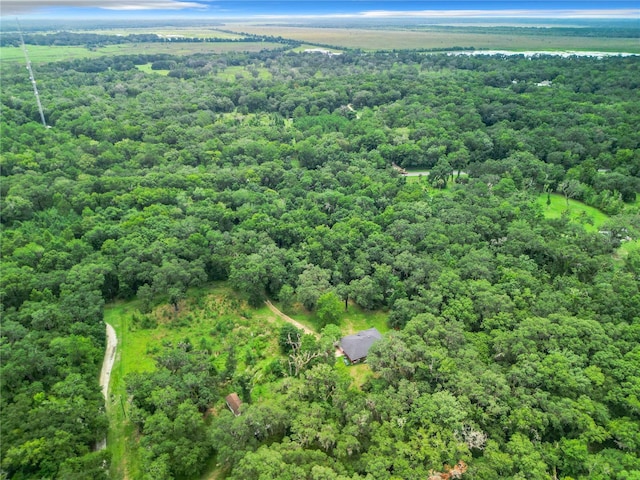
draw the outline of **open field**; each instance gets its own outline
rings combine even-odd
[[[224,30],[261,35],[271,35],[306,42],[331,45],[336,47],[359,48],[367,50],[386,49],[439,49],[446,50],[455,47],[473,47],[477,49],[500,49],[516,51],[529,51],[534,50],[549,51],[565,50],[640,53],[640,43],[637,39],[627,38],[609,38],[550,36],[539,36],[523,34],[465,33],[460,32],[391,30],[276,26],[234,25],[225,25]]]
[[[548,207],[546,204],[546,194],[542,194],[537,198],[537,203],[542,206],[544,214],[546,218],[560,218],[566,210],[572,220],[582,224],[587,232],[597,232],[601,227],[609,218],[606,214],[595,208],[578,201],[570,199],[568,208],[565,198],[559,194],[551,194],[551,203]],[[620,246],[614,253],[614,260],[620,262],[632,252],[640,250],[640,237],[631,241],[623,242]],[[637,199],[634,205],[638,203]]]
[[[73,33],[91,33],[103,35],[114,35],[125,36],[131,34],[155,34],[165,37],[205,38],[234,39],[246,38],[245,36],[219,31],[214,28],[198,27],[166,26],[160,27],[121,28],[107,29],[83,30],[72,30]]]
[[[225,81],[234,82],[238,78],[252,78],[253,74],[246,67],[242,66],[230,66],[216,74],[216,77]],[[259,67],[255,69],[257,78],[264,79],[271,79],[272,75],[270,71],[263,67]]]
[[[298,53],[302,53],[306,51],[307,50],[311,50],[318,49],[319,47],[309,44],[301,44],[301,45],[292,49],[291,51]],[[342,53],[342,50],[333,48],[327,48],[323,47],[322,49],[334,53]]]
[[[81,46],[42,46],[28,45],[28,51],[30,59],[34,65],[41,63],[70,60],[81,58],[95,58],[103,56],[147,54],[158,54],[187,55],[200,53],[209,54],[217,54],[229,52],[253,52],[281,48],[282,44],[270,42],[220,42],[210,43],[206,42],[190,43],[153,43],[136,43],[112,45],[98,48],[91,50]],[[0,63],[9,63],[24,62],[24,55],[20,47],[0,47]]]
[[[165,76],[169,74],[170,70],[154,70],[150,67],[152,67],[152,63],[146,63],[148,64],[138,65],[136,67],[140,71],[151,74],[156,74]]]
[[[570,198],[568,207],[564,196],[557,194],[550,194],[551,204],[547,206],[547,196],[544,192],[537,199],[538,204],[542,206],[544,214],[546,218],[560,218],[566,210],[571,219],[582,224],[587,231],[593,232],[597,232],[599,228],[608,218],[606,214],[595,208]]]

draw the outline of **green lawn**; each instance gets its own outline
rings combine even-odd
[[[335,365],[338,371],[348,374],[352,380],[351,386],[360,389],[369,378],[374,377],[370,367],[365,363],[347,366],[341,358],[338,358]]]
[[[569,199],[568,206],[564,196],[557,194],[550,194],[551,203],[547,206],[547,194],[543,193],[538,196],[537,202],[543,209],[544,214],[546,218],[560,218],[567,211],[571,219],[582,224],[588,232],[597,232],[599,228],[609,217],[599,210],[576,200]]]
[[[351,334],[356,332],[374,327],[383,334],[389,330],[387,322],[388,314],[387,312],[379,311],[366,311],[355,305],[350,304],[348,309],[340,326],[344,334]]]
[[[563,195],[557,194],[551,194],[551,204],[547,207],[547,195],[543,193],[538,197],[537,202],[543,209],[543,212],[546,218],[560,218],[567,211],[571,219],[583,225],[586,231],[591,232],[597,232],[606,221],[608,220],[609,216],[597,209],[575,200],[569,199],[569,207]],[[614,253],[614,258],[621,266],[623,260],[630,252],[640,250],[640,239],[635,239],[628,242],[624,242]],[[636,206],[640,200],[636,200],[631,206]]]
[[[165,76],[169,74],[170,70],[154,70],[150,67],[152,67],[152,63],[149,63],[141,65],[137,65],[138,70],[142,71],[146,73],[153,74],[163,75]]]

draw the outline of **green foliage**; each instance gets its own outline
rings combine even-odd
[[[317,301],[317,308],[316,312],[322,326],[329,324],[334,324],[338,323],[343,310],[343,306],[342,302],[336,293],[332,291],[328,291],[320,296]]]
[[[464,459],[475,478],[629,478],[637,474],[638,360],[640,297],[637,254],[624,248],[637,240],[638,131],[636,127],[638,62],[633,58],[547,58],[440,56],[406,51],[368,55],[348,51],[339,57],[268,52],[223,55],[214,59],[145,55],[100,62],[72,61],[38,67],[51,129],[41,129],[22,67],[3,66],[2,218],[1,323],[2,468],[10,478],[100,476],[99,462],[110,458],[90,453],[107,431],[103,400],[96,379],[104,352],[104,302],[136,298],[121,318],[109,311],[121,338],[122,370],[112,372],[119,403],[108,403],[111,416],[128,414],[129,438],[140,437],[131,475],[164,478],[197,476],[213,453],[231,477],[324,478],[422,478]],[[339,322],[345,331],[325,329],[321,338],[305,334],[286,355],[277,355],[294,327],[275,332],[262,308],[267,298],[278,298],[287,309],[297,300],[323,323]],[[372,347],[353,387],[347,368],[334,369],[333,343],[344,334],[383,324],[387,310],[392,331]],[[237,419],[218,406],[227,392],[238,391],[247,405]],[[213,297],[189,293],[221,279],[235,289]],[[429,179],[406,180],[391,163],[430,170]],[[154,63],[172,68],[168,76],[150,75],[129,66]]]
[[[330,272],[315,265],[309,265],[300,275],[298,282],[297,295],[298,300],[309,310],[315,310],[318,300],[322,295],[330,286]]]
[[[278,337],[278,344],[282,353],[287,354],[292,351],[292,344],[299,342],[302,337],[303,333],[300,329],[289,323],[285,323],[280,329]]]

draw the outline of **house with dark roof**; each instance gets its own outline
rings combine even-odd
[[[238,395],[234,392],[225,397],[225,400],[228,407],[232,412],[235,416],[239,416],[241,413],[240,406],[241,408],[242,403]]]
[[[371,345],[382,338],[382,336],[376,328],[370,328],[342,338],[339,345],[340,349],[351,363],[357,363],[365,360]]]

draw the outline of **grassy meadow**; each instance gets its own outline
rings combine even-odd
[[[543,207],[544,214],[546,218],[559,218],[567,212],[569,216],[572,220],[582,224],[587,231],[592,232],[597,232],[604,222],[609,218],[606,214],[595,208],[573,199],[569,199],[568,205],[564,196],[559,194],[550,194],[551,203],[547,206],[547,195],[544,193],[537,198],[537,203]]]
[[[186,299],[182,301],[177,312],[170,305],[162,304],[153,309],[149,314],[140,314],[138,301],[120,302],[109,305],[105,308],[105,321],[115,328],[118,340],[117,354],[111,376],[108,409],[110,424],[108,443],[113,455],[111,474],[113,478],[141,478],[144,468],[136,462],[135,450],[137,441],[135,428],[128,420],[129,413],[125,380],[128,374],[155,370],[155,356],[166,347],[188,339],[198,348],[206,347],[214,353],[216,368],[224,369],[229,345],[235,345],[239,370],[251,368],[260,369],[274,357],[278,355],[277,336],[278,322],[266,307],[255,310],[249,310],[246,303],[225,286],[220,284],[198,289],[191,289]],[[213,407],[218,409],[224,405],[221,397],[220,404]]]
[[[217,42],[213,43],[203,42],[192,43],[188,42],[178,42],[150,43],[131,43],[92,48],[81,46],[46,46],[28,45],[29,58],[34,65],[51,62],[71,60],[81,58],[97,58],[103,56],[149,54],[170,54],[175,55],[208,54],[217,54],[231,52],[255,52],[280,48],[282,44],[271,42]],[[18,47],[0,47],[0,64],[21,62],[25,61],[22,49]]]
[[[245,38],[245,36],[218,30],[215,28],[206,27],[174,26],[164,26],[160,27],[117,28],[109,29],[98,29],[92,30],[72,31],[75,33],[93,33],[103,35],[113,35],[124,36],[132,34],[156,34],[160,36],[167,37],[203,38],[229,39],[229,40]]]
[[[389,331],[387,320],[388,314],[383,311],[366,311],[354,304],[350,302],[347,309],[342,311],[339,323],[343,335],[351,334],[358,331],[375,327],[382,333]],[[315,312],[309,312],[301,304],[296,304],[288,309],[283,309],[279,302],[273,302],[281,311],[302,324],[308,328],[317,332],[321,330],[321,322]]]
[[[315,45],[307,44],[301,44],[301,45],[292,49],[291,51],[298,53],[302,53],[306,51],[307,50],[311,50],[318,49],[319,47]],[[333,48],[328,48],[322,47],[322,50],[325,50],[334,53],[342,53],[342,50]]]
[[[137,431],[129,421],[129,411],[125,381],[128,374],[154,371],[155,357],[165,348],[188,338],[195,348],[207,348],[213,353],[215,366],[220,370],[224,370],[230,344],[235,346],[238,371],[251,371],[256,380],[252,395],[254,401],[270,397],[273,378],[264,375],[265,366],[281,355],[277,342],[279,329],[286,323],[265,306],[255,309],[249,307],[243,299],[222,281],[199,288],[190,289],[185,299],[180,302],[178,311],[166,303],[161,303],[146,314],[140,313],[138,300],[111,303],[105,307],[105,321],[115,328],[118,341],[116,358],[110,378],[108,412],[110,423],[108,446],[113,456],[111,471],[112,478],[140,478],[143,474],[143,465],[138,464],[136,457]],[[351,304],[348,310],[343,313],[340,323],[341,332],[345,335],[374,326],[383,333],[389,330],[386,323],[386,312],[367,312]],[[337,370],[351,376],[354,387],[360,388],[372,374],[370,368],[365,364],[347,367],[340,359],[334,364]],[[296,305],[284,312],[317,332],[319,323],[317,316]],[[203,478],[222,478],[213,459]],[[225,406],[222,395],[219,404],[211,406],[213,412]]]
[[[216,74],[216,77],[225,81],[234,82],[238,78],[246,78],[248,79],[253,77],[253,73],[243,66],[230,66]],[[255,69],[257,79],[258,78],[267,80],[272,78],[271,72],[267,69],[263,67],[259,67]]]
[[[568,205],[564,196],[559,194],[551,194],[550,198],[551,203],[547,206],[547,195],[544,193],[537,198],[537,202],[542,208],[545,218],[559,218],[563,215],[568,215],[571,220],[581,224],[589,232],[598,232],[604,224],[610,217],[599,210],[576,200],[569,199]],[[613,255],[615,260],[622,265],[622,260],[633,251],[640,251],[640,239],[636,239],[628,242],[623,242]],[[639,201],[637,200],[633,205],[637,205]]]
[[[150,74],[156,74],[165,76],[169,74],[170,70],[153,70],[152,67],[152,63],[146,63],[148,64],[138,65],[137,64],[136,68],[141,71]]]
[[[286,26],[226,25],[224,29],[240,33],[279,36],[304,42],[329,45],[345,48],[358,48],[366,50],[411,49],[437,49],[446,50],[456,47],[483,49],[501,49],[515,51],[541,50],[556,51],[566,50],[640,53],[640,43],[635,38],[578,37],[522,34],[487,33],[467,33],[456,30],[449,32],[440,30],[422,31],[381,29],[300,27]]]

